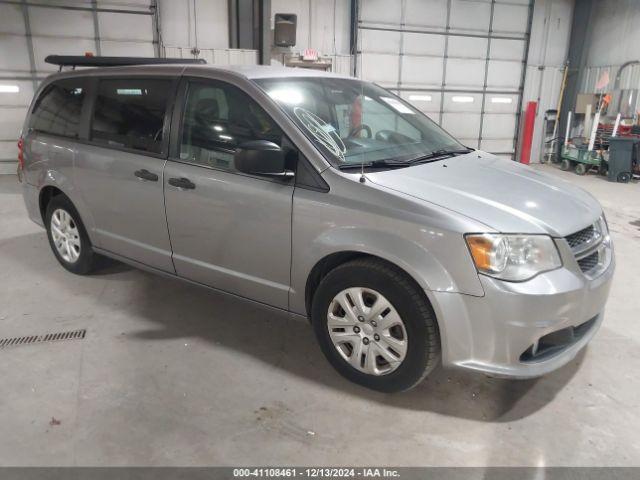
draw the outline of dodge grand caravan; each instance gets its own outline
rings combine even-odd
[[[601,324],[614,268],[613,250],[602,208],[592,196],[570,184],[484,152],[467,148],[403,99],[374,84],[332,74],[275,67],[217,67],[194,65],[150,65],[87,69],[56,74],[45,80],[34,97],[20,140],[20,166],[24,196],[30,218],[46,228],[52,252],[63,267],[76,274],[88,274],[101,255],[309,318],[323,353],[336,370],[350,380],[376,390],[391,392],[410,389],[430,373],[438,362],[495,376],[524,378],[542,375],[568,363],[592,338]]]

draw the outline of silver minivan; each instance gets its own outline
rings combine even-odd
[[[366,387],[387,392],[407,390],[422,380],[438,363],[504,377],[525,378],[543,375],[567,363],[589,342],[601,324],[614,269],[613,248],[601,206],[590,194],[561,180],[461,144],[413,106],[379,86],[348,77],[302,69],[257,66],[149,65],[78,70],[56,74],[43,81],[32,103],[20,141],[19,161],[25,202],[31,219],[46,228],[51,249],[63,268],[78,274],[90,274],[99,256],[107,256],[135,266],[264,304],[310,320],[324,355],[341,375]]]

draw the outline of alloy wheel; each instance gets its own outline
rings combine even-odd
[[[56,209],[51,216],[51,233],[55,247],[59,255],[68,263],[75,263],[78,259],[80,255],[81,245],[79,230],[77,225],[69,213],[63,209]]]

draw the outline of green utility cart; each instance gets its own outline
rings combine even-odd
[[[589,151],[587,146],[578,146],[570,144],[562,147],[561,161],[560,168],[566,171],[573,169],[577,175],[583,175],[592,168],[597,168],[599,174],[603,174],[606,170],[606,164],[600,152],[595,150]]]

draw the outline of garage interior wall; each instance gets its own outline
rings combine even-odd
[[[627,62],[640,61],[640,28],[640,2],[636,0],[600,0],[594,4],[593,22],[587,40],[587,50],[586,69],[582,72],[579,89],[581,93],[596,93],[596,83],[606,71],[609,75],[610,82],[606,89],[611,90],[617,73],[621,66]],[[634,64],[623,70],[620,81],[620,89],[640,89],[640,64]]]
[[[555,110],[558,105],[569,44],[574,4],[574,0],[537,0],[535,4],[531,30],[531,37],[528,55],[522,107],[523,111],[529,101],[537,102],[537,108],[531,152],[531,163],[540,163],[544,152],[544,118],[546,110]]]
[[[466,143],[510,158],[514,158],[519,117],[528,100],[538,101],[539,105],[532,151],[532,162],[540,159],[543,112],[556,106],[570,30],[573,0],[536,0],[531,14],[530,0],[358,0],[358,56],[350,56],[351,0],[271,0],[271,36],[274,13],[294,13],[298,15],[297,45],[289,49],[272,49],[272,64],[281,63],[283,54],[298,53],[309,47],[333,58],[334,71],[349,75],[355,62],[358,77],[377,82],[394,90]],[[256,50],[229,50],[229,24],[227,0],[89,1],[55,0],[47,3],[51,8],[0,0],[3,12],[0,19],[0,85],[18,88],[18,92],[0,94],[0,173],[15,173],[16,139],[35,85],[54,69],[41,61],[49,53],[82,54],[87,51],[109,55],[154,56],[157,44],[158,55],[190,58],[194,49],[211,64],[259,63]],[[603,8],[594,37],[603,37],[596,49],[612,51],[604,33],[610,30],[614,8]],[[636,2],[627,0],[624,13],[626,29],[632,34]],[[82,5],[82,10],[60,9],[66,5]],[[632,56],[634,42],[629,42],[625,56]],[[150,14],[155,3],[157,7],[157,20]],[[526,76],[521,75],[526,58]],[[594,54],[592,65],[601,56]],[[529,23],[531,32],[527,50]],[[463,97],[463,101],[454,101],[454,97]]]
[[[351,0],[271,0],[271,27],[273,39],[274,17],[276,13],[297,14],[296,47],[286,48],[272,48],[272,65],[282,65],[286,54],[300,53],[309,48],[317,50],[320,55],[332,57],[332,71],[342,74],[349,75],[351,71],[350,36]]]

